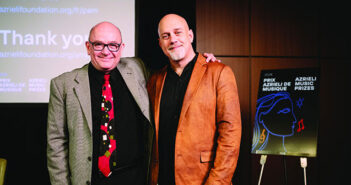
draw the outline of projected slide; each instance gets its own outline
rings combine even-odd
[[[260,83],[256,108],[254,123],[252,149],[252,153],[257,154],[268,154],[283,155],[302,156],[315,157],[317,146],[317,132],[319,113],[319,74],[318,69],[310,68],[304,69],[268,70],[261,71]]]
[[[123,41],[126,45],[122,56],[135,56],[135,4],[134,0],[45,0],[0,0],[0,7],[0,103],[47,103],[49,98],[49,87],[50,79],[62,73],[84,65],[90,61],[85,48],[85,41],[87,41],[90,28],[100,21],[110,21],[119,27],[122,32]]]

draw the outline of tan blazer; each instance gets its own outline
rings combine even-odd
[[[221,63],[206,63],[203,56],[200,53],[196,62],[185,94],[180,116],[175,144],[175,179],[176,185],[225,184],[231,184],[231,180],[236,167],[239,153],[241,134],[241,121],[240,108],[236,81],[232,70],[227,66]],[[155,123],[155,132],[156,130],[151,167],[151,185],[157,185],[159,164],[158,157],[158,139],[160,106],[162,91],[167,71],[167,66],[150,77],[148,84],[148,90]]]
[[[52,185],[85,185],[90,183],[92,170],[93,139],[92,136],[92,119],[90,91],[88,72],[88,64],[80,68],[63,74],[51,80],[50,93],[50,98],[48,108],[47,139],[47,162],[50,179]],[[146,81],[148,74],[142,61],[135,58],[122,58],[117,66],[121,74],[130,91],[145,117],[149,120],[151,119],[148,95],[146,89]],[[144,144],[150,146],[146,152],[151,153],[151,147],[153,138],[153,126],[150,121],[148,131],[147,137]]]

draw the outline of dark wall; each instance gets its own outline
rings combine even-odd
[[[7,166],[5,183],[6,185],[29,184],[50,184],[46,163],[46,130],[47,108],[47,104],[0,104],[0,157],[7,159]]]
[[[152,69],[158,69],[164,66],[168,61],[168,60],[164,55],[158,44],[158,23],[163,16],[169,13],[174,13],[178,14],[182,16],[186,19],[188,23],[190,28],[196,33],[196,11],[196,7],[195,0],[171,0],[162,2],[154,0],[148,1],[144,1],[140,0],[136,2],[137,12],[137,21],[136,25],[137,39],[137,47],[136,55],[143,59],[144,62]],[[196,45],[194,41],[193,46],[195,49]]]

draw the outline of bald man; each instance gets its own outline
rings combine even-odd
[[[151,166],[151,185],[198,185],[231,184],[231,180],[236,167],[239,153],[241,134],[241,121],[240,108],[236,81],[232,70],[227,66],[221,63],[206,63],[205,58],[194,50],[191,44],[194,38],[194,33],[189,28],[185,19],[176,14],[168,14],[161,19],[158,26],[159,40],[159,45],[169,60],[169,65],[152,75],[148,83],[148,91],[155,123],[155,136]]]
[[[135,58],[120,58],[126,44],[123,43],[120,30],[114,25],[108,22],[103,22],[94,26],[90,32],[89,39],[86,43],[87,52],[91,59],[90,63],[72,71],[62,74],[51,81],[47,131],[47,154],[50,179],[52,185],[87,185],[91,184],[96,185],[105,184],[142,185],[146,184],[153,136],[153,127],[150,122],[149,98],[146,89],[146,81],[148,74],[142,62]]]

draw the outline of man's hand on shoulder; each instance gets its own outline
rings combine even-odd
[[[217,60],[215,56],[211,53],[203,53],[203,55],[206,59],[207,64],[209,62],[219,62],[220,64],[221,60]]]

